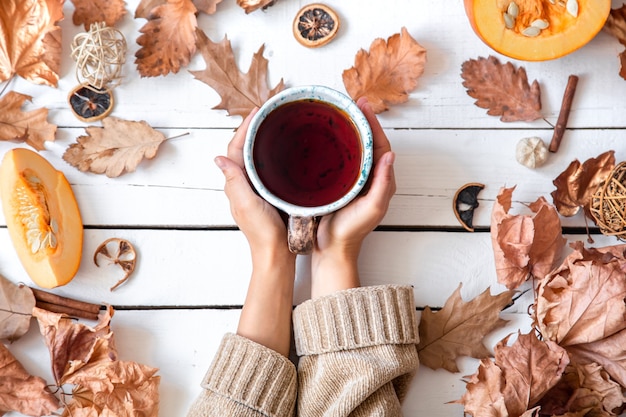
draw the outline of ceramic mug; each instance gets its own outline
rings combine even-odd
[[[359,194],[366,182],[373,164],[373,138],[370,126],[365,116],[353,100],[344,94],[328,87],[316,85],[309,85],[285,89],[267,100],[252,118],[246,135],[243,152],[245,168],[251,183],[262,198],[288,215],[288,247],[293,253],[306,254],[311,252],[315,243],[317,227],[320,218],[345,206]]]

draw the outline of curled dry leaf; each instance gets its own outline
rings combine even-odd
[[[92,24],[96,23],[105,22],[107,26],[112,27],[126,14],[125,4],[125,0],[71,0],[75,8],[73,15],[73,25],[79,25],[83,24],[85,30],[89,30]]]
[[[342,75],[345,87],[350,96],[356,101],[361,97],[367,97],[369,103],[375,113],[380,113],[389,109],[390,105],[408,102],[408,94],[416,88],[418,79],[423,74],[426,61],[427,51],[408,33],[407,29],[403,27],[400,34],[395,34],[386,41],[380,38],[373,41],[369,51],[361,50],[356,54],[354,67],[344,71]]]
[[[554,207],[541,197],[528,206],[535,215],[517,215],[509,214],[512,204],[512,194],[515,187],[501,189],[493,206],[491,221],[491,237],[498,281],[510,289],[518,288],[521,284],[532,276],[540,279],[550,272],[559,260],[566,241],[563,237],[560,219]]]
[[[106,259],[109,263],[120,266],[124,272],[124,277],[109,289],[112,291],[122,284],[127,281],[130,276],[133,272],[135,268],[137,260],[137,254],[132,244],[126,240],[118,238],[109,238],[99,245],[94,254],[94,263],[99,267],[98,259],[101,257]]]
[[[261,9],[265,9],[273,5],[277,0],[237,0],[238,5],[245,10],[246,14],[248,14],[256,10]]]
[[[0,343],[0,416],[12,411],[31,416],[44,416],[53,415],[60,407],[60,403],[57,398],[53,395],[47,385],[46,381],[41,378],[30,375],[22,365],[11,353],[4,344]]]
[[[136,41],[142,47],[135,53],[137,69],[142,77],[154,77],[171,73],[177,73],[181,67],[187,66],[196,51],[196,29],[197,25],[196,14],[197,10],[191,0],[170,0],[149,9],[147,17],[148,21],[140,30],[141,34]]]
[[[221,42],[217,43],[211,41],[203,31],[197,30],[198,48],[206,64],[206,69],[198,71],[191,71],[195,78],[214,88],[221,98],[221,102],[212,109],[226,110],[230,116],[239,115],[245,118],[255,107],[259,107],[268,99],[285,88],[282,78],[274,88],[270,89],[267,83],[268,60],[263,57],[264,45],[253,56],[249,70],[245,74],[240,71],[236,63],[230,42],[225,35]]]
[[[461,286],[460,284],[440,311],[433,313],[430,308],[426,307],[422,314],[419,326],[420,341],[417,348],[421,364],[434,369],[443,368],[451,372],[459,372],[455,360],[461,356],[469,356],[480,359],[491,355],[483,343],[483,338],[492,331],[505,325],[506,321],[500,318],[499,314],[506,306],[512,302],[513,291],[506,291],[494,296],[490,294],[488,289],[470,301],[464,302],[460,296]]]
[[[56,87],[59,79],[61,52],[61,29],[57,24],[63,17],[63,0],[34,0],[30,1],[14,0],[3,0],[0,9],[0,21],[4,23],[0,29],[0,82],[6,81],[16,75],[37,84],[43,84]]]
[[[88,136],[81,136],[77,138],[77,143],[70,145],[63,155],[63,159],[70,164],[83,172],[87,171],[99,174],[105,173],[109,178],[117,177],[126,172],[133,172],[142,160],[154,158],[161,143],[166,139],[164,135],[151,127],[144,121],[128,121],[112,117],[108,117],[102,120],[102,127],[92,126],[85,128]]]
[[[467,88],[467,94],[476,99],[475,104],[479,107],[488,109],[487,115],[500,116],[500,120],[504,122],[523,121],[531,121],[542,118],[541,109],[540,87],[536,79],[530,86],[524,67],[515,68],[512,63],[501,64],[497,58],[490,56],[486,58],[471,59],[463,62],[461,76],[464,80],[463,86]]]
[[[624,46],[626,46],[626,4],[623,4],[620,8],[612,9],[605,23],[604,30],[612,35]],[[620,62],[620,68],[619,75],[626,80],[626,49],[619,54]]]
[[[592,197],[599,187],[609,176],[615,166],[615,162],[614,151],[611,150],[604,153],[595,158],[591,158],[587,160],[582,164],[577,160],[572,161],[565,171],[562,172],[553,182],[557,189],[551,193],[554,204],[560,214],[567,217],[574,216],[582,206],[585,213],[589,218],[594,219],[590,212],[590,205]]]
[[[36,302],[34,295],[30,288],[22,284],[15,284],[4,277],[0,274],[0,340],[15,341],[25,334],[29,328],[32,315],[32,310],[35,306]]]
[[[10,91],[0,98],[0,140],[24,142],[37,150],[45,150],[44,141],[54,141],[57,128],[57,126],[47,122],[48,109],[44,108],[28,111],[22,111],[21,108],[26,100],[31,100],[30,96],[25,95]]]

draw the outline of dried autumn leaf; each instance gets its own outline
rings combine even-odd
[[[0,274],[0,340],[4,340],[15,341],[25,334],[29,330],[32,314],[32,310],[35,306],[36,300],[30,288],[22,284],[18,285],[13,283]]]
[[[567,217],[574,216],[579,210],[582,207],[587,217],[594,219],[590,212],[590,203],[593,196],[600,186],[608,177],[615,166],[615,162],[614,151],[611,150],[604,153],[595,158],[591,158],[587,160],[582,164],[577,160],[572,161],[565,171],[562,172],[553,182],[557,189],[551,193],[554,204],[560,214]]]
[[[512,301],[512,291],[507,291],[494,296],[490,295],[489,289],[470,301],[465,303],[460,296],[461,284],[450,297],[441,310],[434,313],[427,306],[422,314],[419,328],[420,342],[417,346],[420,362],[424,365],[434,369],[443,368],[451,372],[459,372],[455,360],[460,356],[469,356],[480,359],[491,355],[483,343],[483,338],[492,331],[505,325],[506,321],[499,317],[500,312]]]
[[[79,25],[83,24],[85,30],[89,30],[90,26],[95,23],[105,22],[107,26],[112,27],[126,14],[125,4],[125,0],[71,0],[75,8],[73,16],[73,21],[74,25]]]
[[[509,417],[522,416],[533,408],[546,392],[556,385],[569,362],[566,350],[551,341],[539,341],[534,333],[528,334],[518,334],[516,341],[508,347],[508,336],[495,346],[495,360],[483,359],[480,364],[477,372],[467,381],[466,390],[462,398],[453,402],[463,404],[466,413],[476,417]]]
[[[83,172],[88,171],[99,174],[105,173],[109,178],[117,177],[126,172],[133,172],[142,160],[154,158],[161,143],[166,139],[164,135],[151,127],[144,121],[128,121],[112,117],[108,117],[102,120],[102,127],[91,126],[86,128],[87,136],[81,136],[77,138],[77,143],[70,145],[63,155],[63,159],[70,164]]]
[[[205,13],[210,15],[216,13],[217,9],[217,4],[218,4],[223,0],[193,0],[193,2],[198,11]]]
[[[612,8],[604,26],[604,30],[611,34],[613,36],[624,46],[626,46],[626,5],[623,5],[619,8],[613,9]],[[620,70],[619,75],[626,80],[626,49],[619,54],[620,60]]]
[[[471,59],[463,62],[461,76],[464,80],[463,86],[467,88],[467,94],[476,100],[475,105],[482,108],[488,109],[487,115],[500,116],[500,120],[504,122],[523,121],[532,121],[543,117],[541,111],[540,87],[536,80],[529,86],[525,69],[521,67],[517,70],[510,61],[503,65],[493,55],[486,58]]]
[[[419,77],[423,74],[426,61],[426,50],[412,38],[404,26],[399,34],[394,34],[386,41],[379,38],[373,41],[368,52],[362,49],[356,54],[354,67],[344,71],[342,75],[344,84],[349,95],[356,101],[361,97],[367,97],[369,103],[375,113],[380,113],[389,109],[390,105],[408,102],[408,93],[416,88]]]
[[[559,259],[566,241],[563,237],[560,219],[554,207],[547,203],[543,196],[528,206],[535,215],[516,215],[508,214],[512,204],[512,194],[515,187],[501,189],[493,206],[491,220],[491,237],[498,282],[504,285],[509,289],[515,289],[532,276],[541,279],[553,269]]]
[[[238,5],[245,10],[246,14],[248,14],[258,9],[265,9],[273,5],[276,0],[237,0]]]
[[[61,52],[60,43],[61,29],[55,24],[63,19],[63,0],[34,0],[30,1],[14,0],[3,0],[0,9],[0,82],[6,81],[16,75],[37,84],[43,84],[56,87],[59,79]]]
[[[10,91],[0,98],[0,140],[24,142],[31,146],[37,150],[45,150],[44,141],[54,141],[56,132],[57,126],[47,122],[48,109],[44,108],[28,111],[20,110],[26,100],[31,100],[30,96],[25,95]]]
[[[0,343],[0,415],[4,415],[7,412],[14,411],[31,416],[46,416],[51,415],[60,408],[60,404],[58,400],[50,391],[45,380],[41,378],[30,375],[5,346]]]
[[[142,47],[135,53],[137,69],[142,77],[154,77],[171,73],[177,73],[181,67],[187,66],[196,51],[196,8],[191,0],[170,0],[151,9],[147,18],[148,22],[140,29],[141,34],[136,41]]]
[[[264,45],[253,56],[250,67],[247,73],[242,73],[237,66],[230,42],[226,36],[218,43],[213,42],[201,31],[197,30],[198,48],[206,63],[206,69],[198,71],[191,71],[195,78],[214,88],[221,98],[221,102],[212,109],[226,110],[230,116],[239,115],[245,118],[255,107],[259,107],[268,99],[283,89],[284,85],[282,78],[273,89],[268,88],[267,81],[268,60],[263,57]]]

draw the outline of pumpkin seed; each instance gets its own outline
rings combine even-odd
[[[506,12],[504,12],[503,15],[505,26],[507,29],[511,29],[514,27],[515,23],[515,18],[514,18],[509,14]]]
[[[507,12],[514,20],[519,14],[519,8],[517,4],[513,1],[511,1],[508,6],[507,8]]]
[[[544,29],[546,29],[549,25],[549,24],[546,20],[542,19],[535,19],[531,24],[532,27],[535,27],[541,30]]]
[[[539,35],[541,31],[540,29],[536,27],[531,26],[526,28],[522,31],[522,34],[528,37],[535,37]]]
[[[578,4],[577,0],[567,0],[566,7],[567,12],[573,16],[573,17],[577,17],[578,13]]]

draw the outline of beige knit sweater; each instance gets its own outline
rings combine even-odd
[[[265,347],[240,336],[229,334],[225,335],[218,351],[202,383],[203,390],[191,408],[188,417],[290,416],[325,417],[401,416],[401,403],[407,391],[409,383],[418,366],[416,346],[418,339],[417,321],[412,287],[407,286],[374,286],[351,289],[305,302],[294,309],[293,320],[296,348],[299,358],[298,369],[285,357]]]

